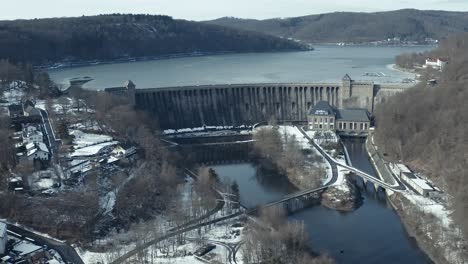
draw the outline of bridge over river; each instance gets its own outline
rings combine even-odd
[[[375,190],[381,189],[396,192],[400,192],[406,190],[406,188],[398,179],[394,177],[394,183],[389,183],[381,179],[375,177],[352,166],[341,163],[337,161],[327,153],[317,144],[307,134],[298,124],[296,126],[315,149],[317,149],[330,165],[332,170],[332,179],[322,186],[314,188],[299,191],[285,196],[278,200],[246,210],[246,214],[255,214],[259,209],[277,206],[283,206],[286,211],[291,212],[306,206],[316,193],[323,191],[332,186],[337,184],[338,176],[338,168],[346,169],[348,171],[361,178],[366,185],[368,181],[374,184]],[[207,147],[214,146],[233,146],[247,144],[252,144],[255,140],[243,140],[237,141],[234,136],[232,141],[224,142],[212,142],[214,143],[207,142],[203,143],[185,144],[191,146]]]
[[[307,206],[310,198],[319,193],[336,184],[338,179],[338,169],[343,168],[361,177],[365,182],[370,181],[376,186],[396,192],[404,191],[406,187],[396,180],[396,184],[392,184],[376,178],[354,167],[339,163],[329,155],[308,136],[303,129],[302,130],[298,124],[298,128],[309,141],[322,155],[331,166],[332,170],[332,176],[331,180],[322,186],[315,188],[300,191],[284,196],[278,200],[272,201],[254,208],[244,209],[234,213],[213,219],[213,217],[218,209],[218,212],[225,203],[221,199],[219,205],[207,215],[197,219],[192,220],[176,228],[171,230],[166,234],[151,241],[149,241],[125,254],[111,263],[117,264],[124,263],[135,255],[153,245],[171,237],[187,232],[192,231],[204,226],[207,226],[239,217],[249,215],[256,215],[261,209],[265,208],[282,206],[288,213],[293,213],[302,209]],[[219,142],[215,144],[240,145],[251,144],[251,141],[247,142],[237,141]],[[197,174],[187,169],[186,172],[196,178]],[[196,143],[197,147],[206,144],[210,145],[210,143]],[[167,142],[168,144],[177,145],[175,142]]]

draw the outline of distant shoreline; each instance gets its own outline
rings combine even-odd
[[[50,71],[64,69],[68,68],[83,67],[99,65],[113,64],[135,62],[140,62],[157,60],[172,59],[180,58],[197,57],[209,56],[220,55],[234,54],[238,52],[222,51],[224,52],[197,52],[191,53],[171,54],[155,56],[134,57],[114,59],[112,60],[94,60],[88,61],[66,62],[59,62],[51,64],[45,64],[35,67],[36,69]]]
[[[66,62],[59,62],[51,64],[45,64],[36,66],[35,69],[39,70],[43,70],[50,71],[71,68],[93,66],[98,65],[117,64],[121,63],[138,62],[153,61],[173,59],[186,58],[196,57],[215,56],[223,55],[256,53],[260,54],[265,53],[274,53],[297,52],[307,52],[314,51],[314,47],[310,49],[300,50],[267,51],[262,51],[240,52],[230,51],[208,52],[178,53],[180,54],[170,54],[154,56],[132,57],[126,58],[122,58],[110,60],[94,60],[88,61]]]

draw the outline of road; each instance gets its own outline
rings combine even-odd
[[[398,192],[406,190],[405,186],[397,179],[394,176],[393,178],[396,184],[389,184],[383,180],[368,174],[352,166],[342,164],[337,162],[332,158],[320,147],[314,142],[314,140],[309,137],[301,127],[297,127],[301,132],[317,150],[321,153],[323,157],[325,157],[332,167],[333,175],[331,183],[335,183],[337,179],[337,168],[338,166],[346,169],[372,182],[377,185],[379,185],[387,189]],[[330,183],[326,185],[331,185]]]
[[[49,143],[49,147],[51,151],[52,156],[53,155],[58,152],[57,151],[59,146],[58,142],[55,137],[52,126],[51,126],[49,118],[47,111],[40,109],[41,114],[43,122],[44,127],[46,131],[47,136],[47,140]]]
[[[7,224],[7,230],[28,238],[32,239],[39,245],[46,245],[49,249],[53,249],[57,251],[61,256],[63,260],[67,263],[80,264],[85,264],[80,257],[73,247],[65,243],[60,242],[31,232],[24,229],[11,224]]]
[[[223,247],[227,250],[228,254],[227,259],[229,264],[237,264],[236,258],[236,254],[240,247],[242,243],[241,242],[235,243],[229,243],[213,240],[206,240],[208,243]],[[187,238],[188,241],[196,241],[196,239],[192,238]]]
[[[210,225],[230,219],[239,216],[243,214],[243,212],[238,212],[227,216],[212,220],[194,225],[188,226],[168,233],[160,237],[147,242],[136,248],[130,251],[110,263],[113,264],[117,264],[124,263],[130,258],[142,251],[153,245],[158,243],[171,237],[177,236],[177,235],[197,229],[204,226]]]

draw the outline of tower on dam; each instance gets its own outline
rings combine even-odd
[[[352,80],[349,75],[345,75],[339,83],[301,83],[247,84],[214,85],[135,89],[135,85],[129,80],[124,87],[109,88],[105,91],[115,94],[128,96],[130,101],[137,109],[147,111],[153,115],[162,129],[172,128],[176,129],[189,127],[214,126],[230,126],[251,125],[274,118],[278,120],[306,121],[308,112],[315,104],[321,101],[326,101],[332,106],[338,108],[362,108],[372,112],[374,108],[374,99],[377,86],[372,82],[360,82]]]

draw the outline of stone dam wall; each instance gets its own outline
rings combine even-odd
[[[308,112],[317,102],[324,100],[336,108],[363,108],[373,113],[376,98],[382,101],[380,94],[393,94],[392,91],[399,92],[405,88],[393,86],[389,87],[376,85],[372,82],[357,82],[346,76],[341,83],[295,83],[273,84],[245,84],[194,86],[159,88],[144,88],[124,87],[120,89],[113,88],[105,91],[119,95],[126,94],[137,109],[146,111],[152,114],[162,129],[177,129],[190,127],[215,126],[229,126],[252,125],[274,118],[278,120],[306,121]]]

